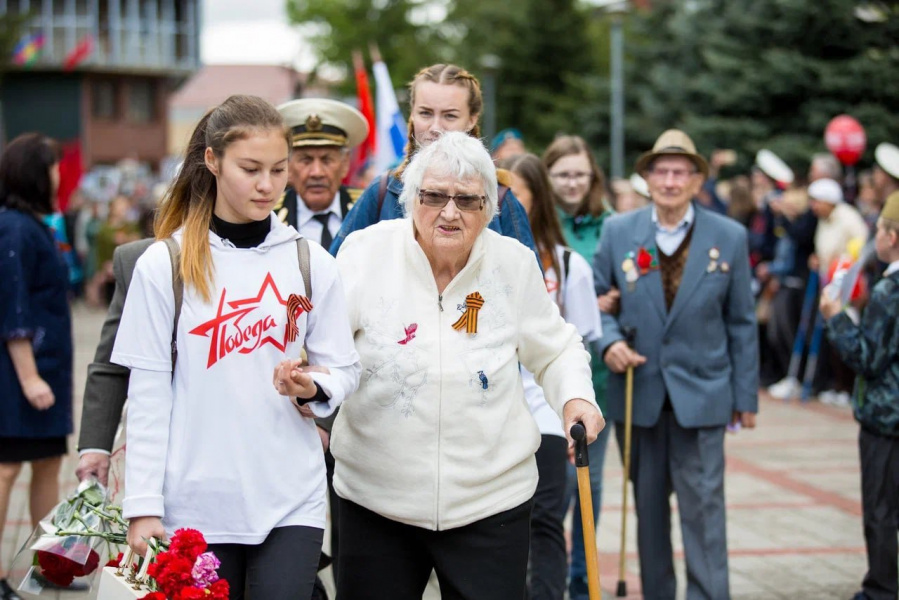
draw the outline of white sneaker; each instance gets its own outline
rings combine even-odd
[[[817,398],[822,404],[829,405],[836,405],[837,401],[838,393],[834,390],[824,390],[818,394]]]
[[[788,376],[769,387],[768,390],[769,395],[777,399],[786,400],[800,395],[801,391],[801,384],[796,378]]]
[[[832,405],[840,407],[846,407],[850,406],[850,394],[847,392],[838,392],[834,394]]]

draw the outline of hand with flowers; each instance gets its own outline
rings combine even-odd
[[[225,580],[220,579],[216,571],[220,566],[220,562],[214,554],[206,551],[207,545],[201,533],[191,529],[179,529],[175,533],[168,549],[157,556],[155,562],[149,566],[148,573],[154,580],[158,590],[144,597],[145,600],[227,600],[229,596],[229,586]]]
[[[166,539],[166,534],[160,518],[154,516],[133,517],[129,521],[127,536],[127,542],[129,546],[134,552],[140,556],[145,556],[147,551],[147,543],[152,537],[161,540]]]

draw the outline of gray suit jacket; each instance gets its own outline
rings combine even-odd
[[[150,238],[122,245],[115,250],[113,260],[113,270],[115,281],[115,291],[104,322],[93,362],[89,366],[83,401],[83,407],[78,449],[102,449],[111,452],[127,395],[130,371],[126,368],[110,363],[110,359],[129,286],[137,260],[155,240]]]
[[[597,293],[602,295],[615,285],[621,292],[619,315],[602,314],[603,335],[599,342],[602,353],[615,342],[623,339],[622,326],[636,327],[636,351],[647,357],[647,362],[634,370],[633,424],[640,427],[651,427],[657,423],[667,391],[679,425],[687,428],[722,426],[729,422],[733,411],[756,412],[758,400],[758,343],[746,230],[737,222],[706,210],[694,203],[696,213],[688,257],[681,283],[670,312],[666,308],[660,270],[653,270],[639,277],[631,290],[625,280],[623,265],[628,252],[638,253],[640,248],[655,248],[655,227],[651,219],[651,206],[606,220],[594,261],[594,274]],[[608,419],[624,421],[625,375],[611,373],[608,382]],[[717,269],[709,270],[713,249],[718,249]]]

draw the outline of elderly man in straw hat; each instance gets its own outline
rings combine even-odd
[[[709,167],[685,132],[670,129],[660,136],[651,151],[641,156],[634,169],[647,180],[653,205],[607,220],[593,263],[598,295],[617,287],[621,292],[619,314],[602,314],[603,336],[599,342],[612,375],[608,384],[608,417],[616,422],[616,433],[622,446],[625,405],[625,371],[634,366],[633,423],[631,470],[638,521],[637,531],[644,598],[674,600],[676,591],[671,540],[670,493],[677,493],[688,577],[687,599],[728,600],[729,594],[724,494],[724,437],[727,426],[754,428],[758,386],[758,346],[746,230],[736,222],[700,207],[695,200]],[[635,345],[630,349],[625,339],[626,328],[636,328]]]
[[[328,99],[311,98],[290,101],[277,107],[291,131],[292,148],[288,168],[289,187],[274,210],[283,222],[294,227],[304,236],[328,249],[343,220],[359,194],[340,185],[350,168],[349,152],[365,140],[369,131],[368,123],[360,112],[345,103]]]

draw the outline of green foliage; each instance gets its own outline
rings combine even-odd
[[[875,145],[881,141],[899,139],[899,116],[893,110],[899,97],[899,81],[888,74],[899,71],[899,10],[883,23],[866,23],[855,17],[856,0],[708,0],[691,2],[670,2],[633,20],[640,44],[630,46],[628,109],[639,118],[628,120],[628,147],[631,158],[648,147],[659,132],[671,126],[685,129],[706,154],[714,148],[736,148],[743,168],[748,167],[759,148],[768,147],[803,173],[813,152],[824,151],[823,132],[831,118],[845,112],[857,118],[866,129],[869,141],[868,161]]]
[[[899,2],[882,2],[888,18],[881,22],[862,22],[855,13],[862,0],[653,0],[651,11],[633,10],[625,17],[626,167],[648,148],[663,129],[681,126],[707,155],[715,148],[736,148],[742,169],[748,167],[758,149],[768,147],[802,173],[812,153],[824,150],[823,131],[829,120],[842,112],[855,116],[867,130],[869,145],[862,163],[871,164],[874,145],[884,140],[899,142]],[[320,26],[312,43],[325,62],[350,66],[350,52],[377,42],[398,88],[424,66],[437,62],[456,62],[485,80],[484,57],[490,54],[501,59],[497,71],[497,128],[517,127],[523,131],[528,147],[539,152],[560,132],[584,135],[605,167],[609,164],[609,16],[590,10],[579,0],[417,0],[287,0],[291,20]]]

